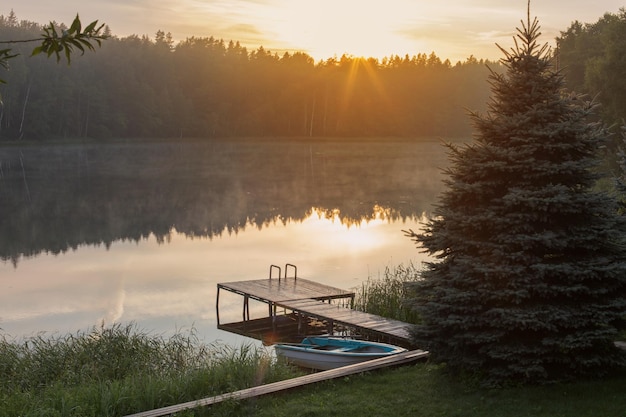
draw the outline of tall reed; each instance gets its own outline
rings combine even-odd
[[[376,278],[369,277],[356,291],[354,309],[406,322],[415,324],[419,323],[419,315],[409,307],[405,301],[407,295],[406,284],[420,279],[420,270],[412,262],[405,266],[401,264],[394,267],[393,269],[386,267],[383,275]]]
[[[276,362],[270,353],[261,347],[246,344],[236,348],[224,345],[202,343],[193,329],[184,334],[180,332],[169,338],[143,332],[133,324],[94,328],[89,331],[57,337],[38,336],[18,341],[9,340],[5,337],[0,339],[0,416],[118,416],[188,401],[291,377],[294,370]]]

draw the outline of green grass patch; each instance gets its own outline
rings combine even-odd
[[[601,380],[543,386],[500,389],[489,389],[474,387],[465,382],[449,378],[444,367],[428,364],[419,364],[394,369],[378,371],[344,378],[298,389],[291,392],[261,398],[254,401],[247,401],[235,406],[231,404],[224,408],[217,406],[210,410],[215,415],[225,415],[226,411],[234,416],[284,417],[299,416],[361,416],[396,417],[400,416],[499,417],[573,417],[624,416],[626,412],[626,375]],[[209,415],[207,410],[197,410],[196,415]]]
[[[414,282],[420,279],[421,270],[410,262],[407,266],[399,265],[393,268],[387,267],[381,276],[375,278],[369,277],[361,286],[356,289],[354,308],[358,310],[381,316],[415,324],[419,323],[419,315],[409,307],[405,301],[407,297],[406,288],[407,283]]]
[[[116,325],[59,337],[48,337],[41,335],[19,341],[0,339],[0,416],[118,416],[189,401],[292,377],[296,374],[293,369],[276,362],[269,351],[248,344],[236,348],[223,345],[201,343],[193,329],[186,333],[179,333],[167,339],[141,331],[133,325]]]

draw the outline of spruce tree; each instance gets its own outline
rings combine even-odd
[[[538,43],[540,33],[537,19],[531,20],[529,15],[514,38],[515,46],[509,50],[502,49],[505,72],[490,74],[492,97],[487,114],[471,114],[477,132],[471,144],[460,146],[449,144],[450,166],[446,171],[445,189],[433,214],[421,233],[407,233],[436,260],[426,264],[421,281],[413,285],[409,301],[424,320],[413,332],[416,343],[430,351],[432,360],[447,363],[450,370],[482,375],[484,381],[493,384],[513,382],[531,383],[563,380],[584,376],[598,376],[626,365],[625,354],[615,347],[616,326],[626,311],[626,249],[620,242],[621,218],[617,214],[616,201],[593,188],[597,178],[598,150],[607,138],[607,130],[590,120],[597,105],[564,91],[564,77],[552,65],[550,48]]]

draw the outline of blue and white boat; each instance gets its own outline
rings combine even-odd
[[[275,345],[276,354],[291,363],[302,367],[320,370],[327,370],[401,353],[407,351],[404,348],[389,344],[337,337],[320,337],[306,337],[299,343],[294,344],[280,343]]]

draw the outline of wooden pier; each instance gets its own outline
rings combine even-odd
[[[288,263],[285,267],[285,276],[281,277],[281,269],[273,264],[270,268],[269,278],[218,284],[216,304],[218,328],[257,338],[268,343],[283,341],[278,335],[294,335],[301,337],[307,334],[324,332],[333,334],[338,328],[348,328],[360,335],[373,339],[385,341],[410,348],[408,323],[389,319],[351,309],[354,299],[354,293],[297,277],[297,268]],[[430,352],[420,350],[411,350],[397,354],[343,367],[315,373],[299,377],[189,402],[137,413],[126,417],[156,417],[169,415],[188,409],[216,404],[228,400],[241,400],[295,388],[318,382],[387,367],[410,363],[428,357]],[[220,323],[219,308],[221,290],[228,291],[243,296],[242,322],[224,324]],[[249,303],[250,298],[268,305],[268,317],[259,319],[251,319]],[[288,268],[293,268],[293,277],[287,277]],[[278,270],[278,277],[271,276],[274,270]],[[281,314],[276,314],[279,308],[285,311]],[[332,301],[342,301],[338,304]]]
[[[269,278],[217,284],[216,308],[218,328],[258,339],[267,344],[272,344],[278,341],[294,341],[293,337],[300,338],[308,334],[333,333],[347,330],[364,337],[410,348],[409,324],[399,321],[351,309],[355,293],[297,277],[297,268],[288,263],[285,267],[285,276],[281,278],[281,269],[273,264],[270,268]],[[221,290],[243,295],[242,322],[221,324],[219,310],[220,294]],[[259,319],[250,319],[249,299],[268,304],[268,317]],[[293,268],[293,277],[287,277],[287,271]],[[278,270],[278,277],[271,276],[274,270]],[[283,310],[283,314],[276,314],[279,308]]]

